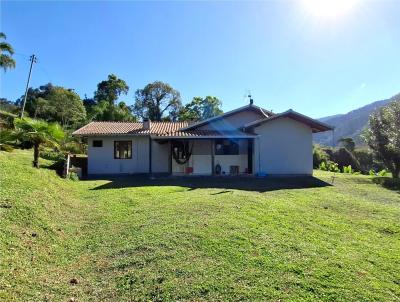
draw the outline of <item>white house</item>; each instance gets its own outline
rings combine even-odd
[[[291,110],[279,114],[275,114],[252,104],[249,105],[230,111],[219,116],[191,124],[187,122],[155,122],[151,121],[137,122],[92,122],[74,132],[74,136],[86,137],[88,142],[88,174],[116,174],[161,173],[177,175],[232,175],[245,174],[268,175],[312,175],[313,168],[312,141],[312,133],[333,130],[330,126]]]

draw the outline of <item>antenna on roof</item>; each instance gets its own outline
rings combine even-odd
[[[251,106],[254,102],[254,101],[251,94],[250,90],[247,90],[245,95],[244,96],[245,100],[247,98],[249,99],[249,103]]]

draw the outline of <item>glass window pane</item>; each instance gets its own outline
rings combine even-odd
[[[132,142],[130,141],[115,141],[114,145],[115,149],[114,152],[116,160],[117,159],[130,159],[132,156],[131,147],[132,149]]]

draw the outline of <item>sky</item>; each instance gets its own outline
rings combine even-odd
[[[187,103],[195,96],[213,95],[222,100],[224,112],[249,103],[245,96],[250,91],[256,105],[278,112],[292,109],[315,118],[347,112],[376,100],[386,99],[400,92],[400,1],[350,0],[336,2],[328,1],[324,7],[316,0],[284,0],[280,1],[236,2],[218,1],[186,2],[80,1],[58,2],[42,1],[0,1],[0,31],[7,35],[7,40],[15,49],[16,69],[0,72],[0,96],[14,101],[24,93],[29,67],[29,55],[36,54],[38,62],[34,64],[30,86],[35,87],[48,83],[74,89],[82,97],[92,97],[98,83],[112,73],[125,80],[130,88],[128,95],[119,99],[133,105],[135,91],[156,80],[167,82],[181,93],[183,103]]]

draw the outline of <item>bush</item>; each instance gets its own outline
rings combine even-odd
[[[62,150],[66,152],[68,152],[74,154],[83,154],[85,153],[85,149],[82,144],[79,143],[74,141],[70,141],[72,142],[65,143],[62,147]]]
[[[383,177],[387,176],[388,172],[386,169],[384,169],[382,170],[377,173],[378,176]]]
[[[376,174],[375,170],[371,169],[370,169],[368,173],[370,176],[375,176]]]
[[[329,159],[329,155],[318,145],[314,145],[313,148],[313,167],[316,168],[320,167],[321,163],[327,163]]]
[[[319,166],[319,169],[325,171],[327,171],[328,170],[327,165],[325,162],[321,162]]]
[[[354,173],[354,172],[351,165],[347,165],[349,166],[344,166],[343,169],[343,173],[347,173],[350,174]]]
[[[68,179],[75,181],[78,181],[79,179],[78,174],[75,172],[70,172],[68,175]]]
[[[340,170],[337,163],[333,162],[329,162],[328,166],[328,170],[331,172],[340,172]]]
[[[0,128],[5,129],[13,129],[14,124],[13,123],[16,116],[16,115],[6,111],[0,111]]]
[[[40,150],[39,155],[42,158],[49,160],[56,161],[56,162],[65,160],[65,156],[62,152],[46,149],[42,149],[44,150]]]

